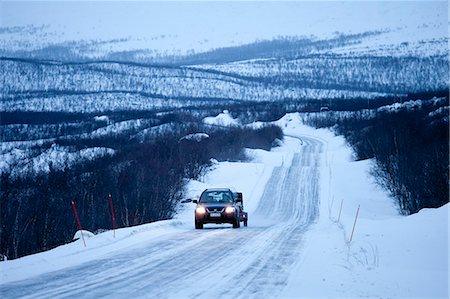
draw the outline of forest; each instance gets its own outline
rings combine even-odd
[[[269,150],[283,138],[282,129],[269,123],[289,113],[299,113],[305,124],[317,127],[326,127],[345,137],[356,154],[356,159],[372,159],[374,163],[373,175],[397,202],[400,213],[408,215],[427,207],[438,207],[448,202],[448,56],[439,54],[428,56],[395,55],[343,54],[331,50],[358,43],[366,37],[377,36],[381,32],[368,32],[357,35],[339,35],[327,40],[284,38],[176,57],[157,57],[153,59],[134,59],[136,53],[116,53],[96,59],[78,56],[70,51],[75,47],[95,47],[95,44],[71,44],[28,52],[0,51],[1,110],[0,127],[1,148],[0,157],[0,254],[15,258],[52,248],[71,241],[76,228],[70,205],[71,201],[76,202],[83,227],[96,233],[111,228],[108,197],[112,196],[120,228],[172,217],[177,205],[183,198],[183,189],[187,179],[200,179],[212,164],[211,159],[222,161],[246,160],[245,148],[260,148]],[[226,127],[207,125],[202,120],[206,117],[216,115],[227,109],[240,126]],[[257,121],[267,122],[267,126],[257,129],[245,125]],[[209,137],[199,139],[187,137],[198,133]]]
[[[83,227],[96,233],[111,229],[108,198],[111,193],[115,207],[118,226],[125,227],[170,218],[183,196],[183,187],[187,179],[199,179],[211,165],[211,158],[221,161],[246,160],[244,148],[259,148],[270,150],[275,140],[284,138],[280,127],[268,125],[257,130],[245,127],[222,127],[206,125],[200,120],[211,113],[219,113],[222,107],[201,108],[164,113],[145,111],[114,112],[102,117],[80,113],[39,113],[25,112],[5,113],[2,118],[2,140],[29,139],[32,135],[46,139],[23,146],[21,159],[28,162],[3,169],[1,179],[1,219],[13,219],[1,222],[1,253],[13,258],[48,249],[71,241],[77,226],[70,207],[71,200],[76,202]],[[401,101],[396,97],[375,101],[358,100],[247,103],[233,104],[226,107],[242,124],[257,121],[271,122],[288,113],[299,112],[305,124],[320,128],[327,127],[344,136],[356,154],[356,159],[375,159],[373,174],[379,183],[389,191],[397,202],[400,213],[407,215],[429,207],[438,207],[448,202],[448,114],[449,100],[444,91],[435,93],[412,94]],[[88,159],[82,155],[84,149],[110,149],[105,154],[94,153]],[[200,132],[209,137],[198,140],[185,137]],[[2,143],[3,149],[13,142],[18,152],[20,140]],[[321,112],[320,107],[329,107],[329,111]],[[27,124],[15,124],[18,119]],[[68,153],[73,155],[71,165]],[[56,153],[62,157],[58,161]]]
[[[327,127],[333,129],[337,135],[343,135],[356,154],[356,159],[374,159],[375,163],[372,173],[380,185],[387,189],[396,200],[401,214],[408,215],[419,212],[422,208],[437,208],[449,202],[449,174],[448,170],[449,144],[448,128],[449,124],[449,102],[448,91],[439,93],[441,97],[434,96],[439,94],[422,94],[425,100],[416,100],[411,96],[409,101],[385,106],[375,109],[365,109],[356,111],[316,113],[304,114],[304,123],[320,128]]]
[[[183,188],[187,179],[198,179],[211,165],[211,158],[221,161],[246,160],[244,148],[259,148],[270,150],[275,139],[283,139],[283,133],[279,127],[270,125],[257,129],[241,127],[221,127],[205,125],[182,113],[161,116],[161,122],[169,121],[168,129],[153,134],[151,138],[143,139],[138,136],[130,137],[130,130],[80,138],[56,137],[46,144],[34,145],[44,147],[43,152],[59,148],[61,152],[72,151],[76,155],[74,164],[68,164],[67,153],[60,162],[53,154],[48,156],[46,167],[41,169],[25,167],[20,171],[3,171],[1,178],[1,219],[8,219],[12,221],[2,221],[1,234],[1,252],[9,258],[14,258],[48,249],[71,241],[77,226],[70,206],[71,200],[76,203],[83,228],[95,232],[111,229],[108,196],[112,195],[118,226],[125,227],[170,218],[183,196]],[[83,148],[108,148],[112,150],[111,154],[97,156],[91,159],[82,159],[80,153]],[[208,138],[197,140],[185,137],[198,132],[207,133]],[[38,123],[42,121],[38,113],[36,118],[29,117]],[[53,122],[58,121],[59,116],[53,116]]]

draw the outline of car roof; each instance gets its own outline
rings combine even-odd
[[[206,191],[230,191],[230,192],[232,191],[228,188],[209,188],[205,190],[204,189],[204,193]]]

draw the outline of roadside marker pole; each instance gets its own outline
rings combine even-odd
[[[357,210],[356,214],[355,219],[353,226],[352,231],[349,242],[353,241],[352,240],[352,239],[354,232],[358,216],[360,208],[360,206],[359,204]]]
[[[109,201],[111,214],[112,222],[113,236],[115,239],[115,213],[112,201],[112,194],[109,194]]]
[[[76,208],[74,201],[71,202],[71,203],[73,210],[77,223],[78,228],[80,231],[84,245],[85,248],[86,246],[86,245],[84,237],[82,230],[81,222],[80,221]]]
[[[331,206],[329,206],[329,216],[330,220],[334,220],[332,218],[332,212],[334,201],[334,196],[333,196],[331,204]]]
[[[340,220],[341,213],[343,204],[343,200],[342,198],[341,203],[338,217],[337,222],[341,221]]]

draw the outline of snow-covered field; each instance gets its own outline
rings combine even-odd
[[[3,298],[68,298],[121,297],[132,296],[142,298],[298,298],[306,297],[347,298],[393,298],[400,297],[447,298],[449,281],[448,246],[448,205],[438,209],[426,209],[415,215],[405,217],[399,215],[391,198],[375,184],[369,173],[372,161],[353,162],[352,152],[345,144],[344,139],[326,130],[316,130],[302,125],[298,114],[290,114],[278,121],[287,136],[282,146],[269,152],[261,150],[248,150],[251,162],[217,162],[200,181],[189,181],[186,190],[186,198],[192,198],[208,187],[230,187],[243,192],[245,209],[249,212],[249,228],[232,229],[230,225],[207,225],[204,230],[194,230],[193,204],[180,204],[179,211],[174,219],[134,227],[118,229],[114,237],[111,231],[86,238],[87,247],[79,240],[46,252],[0,263],[0,293]],[[352,241],[349,241],[358,205],[360,209]]]

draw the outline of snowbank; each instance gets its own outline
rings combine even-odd
[[[304,297],[314,296],[334,298],[338,297],[355,298],[359,297],[370,298],[448,298],[448,217],[449,209],[448,205],[439,209],[424,210],[415,215],[407,217],[396,217],[375,220],[362,217],[357,220],[353,242],[348,242],[355,216],[341,216],[340,222],[336,223],[339,207],[335,209],[331,219],[322,218],[318,224],[309,233],[305,241],[306,247],[305,256],[297,264],[289,284],[284,293],[285,297],[296,298],[300,289]]]
[[[86,230],[78,230],[74,235],[73,240],[77,240],[81,238],[90,238],[94,236],[95,235],[91,232]]]
[[[16,281],[24,280],[33,277],[47,273],[80,265],[81,264],[100,259],[105,259],[122,251],[132,248],[145,246],[150,242],[156,241],[159,236],[163,236],[175,232],[179,232],[183,229],[188,229],[180,221],[174,220],[166,220],[132,227],[117,229],[114,235],[112,231],[108,231],[85,239],[86,247],[84,247],[82,239],[60,246],[51,250],[0,263],[0,285]]]
[[[290,281],[282,296],[288,298],[308,297],[345,298],[367,297],[372,298],[399,297],[448,298],[449,270],[448,257],[449,205],[436,209],[425,209],[417,214],[406,217],[399,215],[393,199],[375,183],[370,173],[373,161],[353,161],[353,153],[343,138],[323,129],[317,130],[302,125],[299,114],[289,114],[277,122],[288,135],[312,135],[323,140],[326,146],[321,174],[320,215],[319,221],[305,236],[306,251],[298,261]],[[352,241],[349,242],[358,206],[360,209]]]
[[[221,113],[214,117],[207,117],[202,120],[205,124],[221,126],[239,126],[239,124],[238,120],[233,118],[230,114],[228,110],[224,110],[223,113]]]
[[[194,224],[193,218],[194,204],[180,204],[177,215],[171,220],[166,220],[132,227],[116,229],[115,236],[111,230],[85,239],[87,247],[83,246],[83,241],[79,239],[71,243],[60,246],[51,250],[0,263],[0,280],[1,284],[27,279],[50,272],[68,268],[99,259],[106,259],[111,256],[132,248],[146,246],[150,243],[158,241],[159,237],[179,233],[185,231],[192,231]],[[266,182],[269,178],[274,167],[283,163],[288,163],[298,144],[294,141],[288,142],[271,152],[260,150],[248,150],[247,154],[254,158],[252,162],[215,162],[210,171],[199,181],[188,181],[185,193],[185,198],[192,198],[199,195],[205,188],[220,187],[228,187],[243,192],[245,208],[251,213],[257,206]]]

